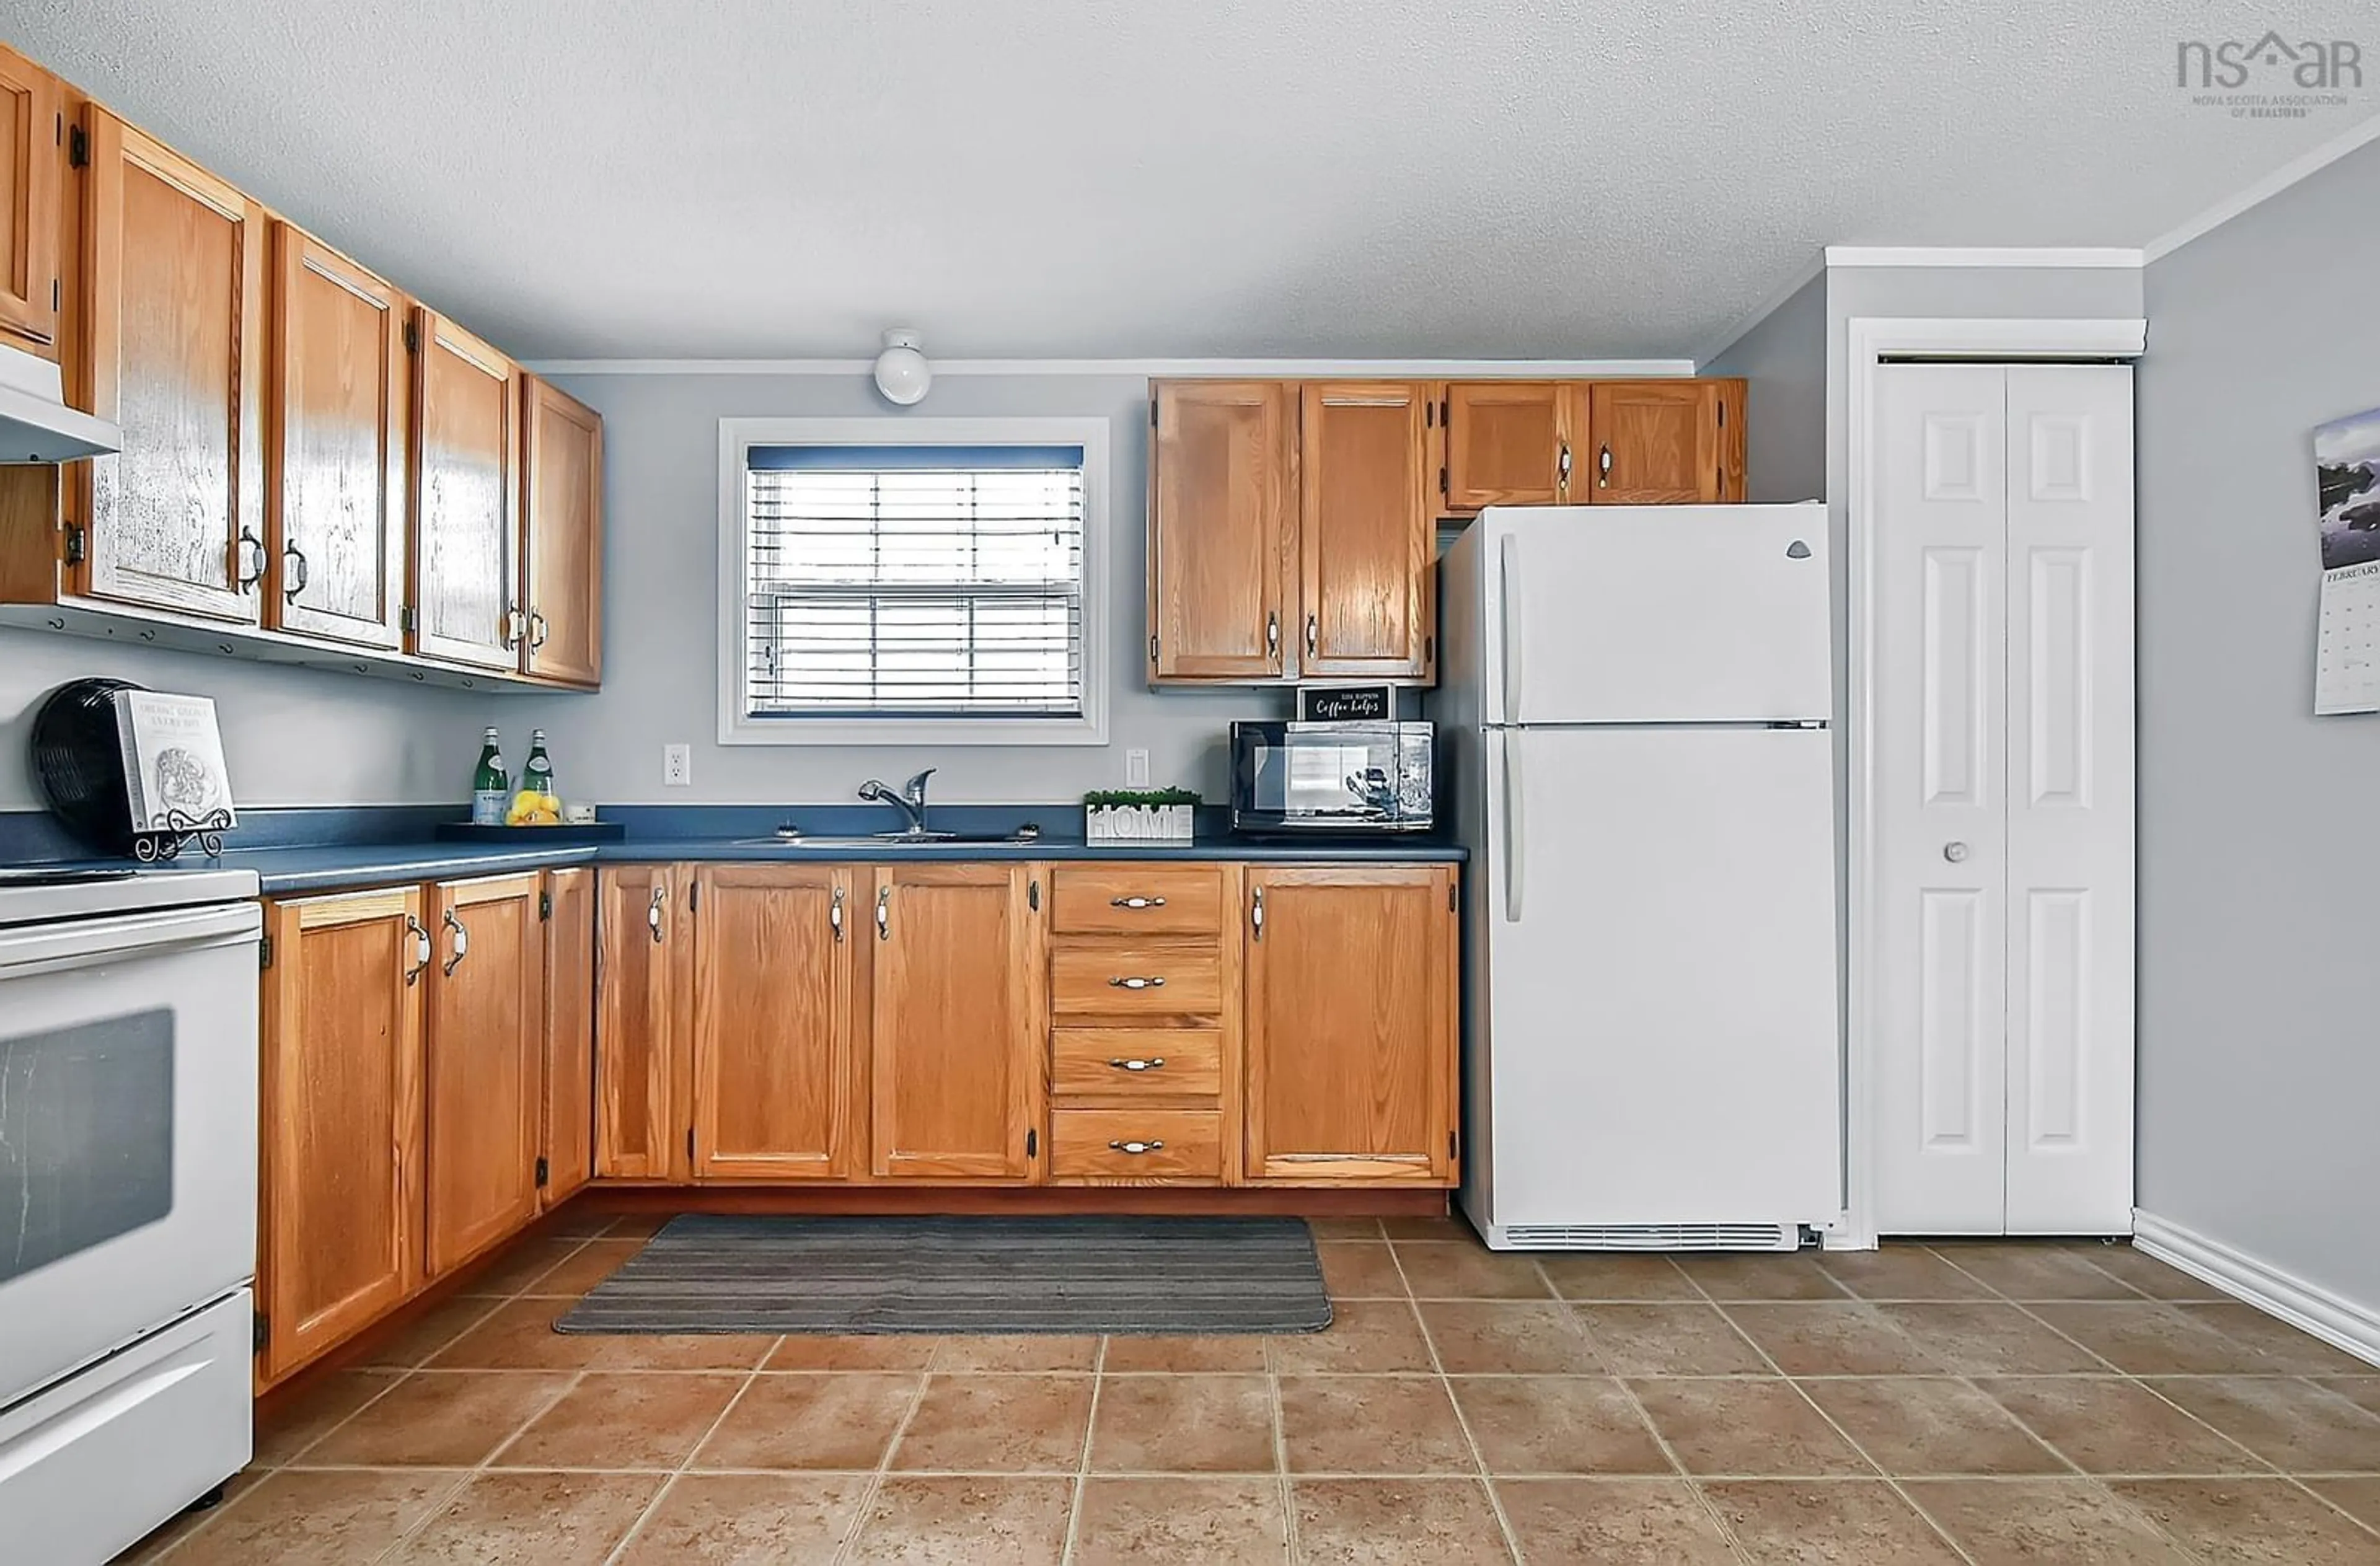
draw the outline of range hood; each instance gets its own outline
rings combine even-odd
[[[59,366],[22,350],[0,345],[0,464],[53,464],[119,451],[122,438],[118,425],[67,407],[64,401]]]

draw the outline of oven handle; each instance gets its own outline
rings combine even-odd
[[[255,943],[261,935],[261,909],[256,903],[240,903],[120,916],[0,932],[0,979],[100,965],[113,961],[183,951]]]

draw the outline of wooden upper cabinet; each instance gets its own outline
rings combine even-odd
[[[1258,866],[1247,870],[1250,935],[1245,950],[1245,1176],[1252,1182],[1451,1183],[1454,1176],[1457,916],[1453,909],[1454,872],[1450,867],[1352,867],[1278,868]]]
[[[542,1143],[546,1177],[540,1197],[540,1207],[550,1209],[585,1185],[592,1173],[595,923],[596,871],[586,867],[544,872],[544,1002],[542,1044],[543,1103]]]
[[[1704,379],[1590,382],[1582,388],[1585,407],[1581,461],[1572,489],[1590,504],[1693,504],[1742,500],[1743,382]]]
[[[1299,444],[1302,493],[1300,511],[1300,674],[1423,678],[1431,674],[1435,644],[1434,475],[1426,472],[1432,385],[1408,382],[1307,383],[1302,388]]]
[[[828,865],[720,865],[700,869],[693,1034],[694,1174],[697,1178],[834,1179],[856,1175],[864,1166],[864,1079],[855,1014],[855,954],[874,928],[858,915],[866,870]]]
[[[84,259],[86,362],[75,381],[89,391],[91,411],[122,426],[122,451],[71,467],[72,482],[87,484],[87,540],[68,539],[75,589],[91,596],[238,623],[257,624],[264,561],[264,282],[267,220],[260,207],[212,176],[94,106],[89,109],[91,165],[85,186]]]
[[[56,359],[62,298],[60,264],[66,153],[62,85],[55,79],[4,46],[0,46],[0,334],[43,358]]]
[[[533,873],[436,884],[431,890],[429,911],[436,959],[426,979],[426,1244],[428,1277],[439,1277],[512,1234],[536,1216],[539,1205],[536,1174],[543,1116],[543,935],[539,913],[541,880]]]
[[[686,1022],[682,1017],[684,994],[691,977],[691,935],[678,872],[667,865],[605,866],[599,874],[595,1171],[599,1176],[642,1181],[681,1180],[686,1177],[690,1084],[685,1078]]]
[[[602,425],[600,416],[538,377],[524,375],[523,579],[528,624],[523,672],[558,681],[594,686],[601,679]]]
[[[271,445],[266,625],[365,648],[394,649],[401,647],[405,583],[409,370],[405,345],[407,302],[391,285],[285,223],[275,223]]]
[[[1047,1044],[1046,968],[1037,869],[1020,865],[943,863],[877,868],[859,932],[872,944],[872,1169],[879,1177],[1025,1182],[1039,1177],[1043,1058]]]
[[[418,619],[411,649],[424,657],[501,671],[517,670],[527,628],[515,581],[519,561],[519,372],[510,359],[432,310],[417,310],[414,386],[415,435],[412,599]]]
[[[1564,472],[1570,404],[1564,382],[1449,382],[1443,395],[1445,469],[1444,510],[1466,514],[1492,504],[1557,504],[1571,498]]]
[[[422,1278],[423,1104],[421,1010],[424,969],[431,954],[419,889],[405,887],[268,904],[265,927],[273,941],[272,967],[263,975],[261,1101],[262,1184],[257,1309],[268,1328],[259,1379],[273,1382],[400,1304]]]
[[[1155,428],[1151,455],[1148,570],[1150,673],[1155,680],[1259,680],[1281,677],[1291,610],[1291,564],[1296,554],[1295,387],[1284,382],[1160,382],[1152,388]]]

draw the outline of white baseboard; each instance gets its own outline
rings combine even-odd
[[[2345,1298],[2230,1246],[2140,1209],[2134,1209],[2134,1247],[2351,1354],[2380,1366],[2380,1312]]]

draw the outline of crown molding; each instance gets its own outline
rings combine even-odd
[[[2380,138],[2380,114],[2370,119],[2277,168],[2267,176],[2206,209],[2148,244],[2143,253],[2146,261],[2155,262]]]
[[[1828,246],[1824,252],[1824,265],[1828,268],[2050,268],[2136,270],[2144,264],[2144,252],[2137,249],[2081,247],[2064,248],[1954,247],[1862,247]]]
[[[1694,375],[1696,362],[1691,358],[1458,359],[1184,358],[991,358],[933,360],[934,376],[1081,376],[1405,379],[1540,379],[1659,378]],[[863,376],[872,373],[872,358],[597,358],[526,360],[524,367],[540,375],[596,375]]]
[[[1751,310],[1737,318],[1729,329],[1703,351],[1694,356],[1696,365],[1706,367],[1740,342],[1808,285],[1823,276],[1828,264],[1826,252],[1822,249]]]

